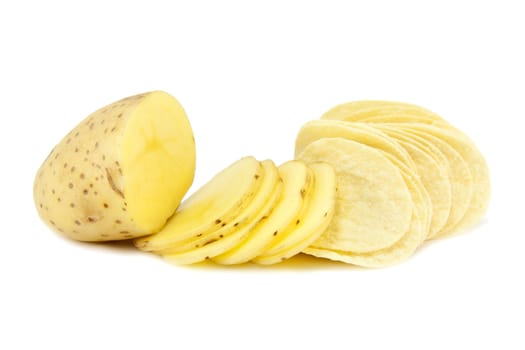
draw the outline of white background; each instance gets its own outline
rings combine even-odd
[[[524,348],[525,289],[523,285],[525,261],[523,138],[525,77],[525,23],[520,1],[185,1],[108,1],[1,1],[0,6],[1,215],[2,221],[0,264],[0,349],[228,348],[233,349],[329,348],[384,349]],[[91,111],[125,96],[156,89],[168,90],[183,104],[192,122],[198,150],[197,173],[192,191],[229,163],[247,154],[282,162],[293,157],[293,141],[300,126],[337,104],[358,99],[389,99],[415,103],[436,111],[469,134],[489,160],[494,194],[489,211],[480,225],[457,237],[425,245],[410,261],[387,269],[369,270],[302,257],[270,268],[251,265],[229,268],[217,266],[176,267],[127,245],[78,244],[57,236],[40,221],[32,204],[32,183],[35,172],[55,143]]]

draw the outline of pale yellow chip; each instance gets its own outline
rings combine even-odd
[[[300,216],[288,226],[281,236],[276,236],[274,242],[269,246],[265,252],[254,260],[257,263],[266,265],[281,262],[298,254],[321,236],[331,222],[335,210],[336,194],[336,177],[333,167],[325,163],[309,163],[314,175],[314,180],[313,187],[306,194],[304,205],[306,206],[305,210],[301,212]]]
[[[431,237],[437,234],[446,225],[452,204],[452,200],[451,187],[448,174],[448,164],[441,163],[427,146],[419,141],[417,136],[405,133],[394,126],[389,126],[381,124],[374,124],[374,126],[396,140],[400,145],[406,149],[416,165],[416,169],[426,190],[431,198],[433,212],[429,235],[427,236]]]
[[[383,154],[398,166],[411,195],[411,202],[412,210],[410,224],[407,230],[400,239],[390,246],[379,250],[362,253],[358,253],[345,250],[316,247],[314,244],[304,249],[302,252],[315,256],[348,263],[365,267],[383,267],[399,263],[409,258],[416,250],[426,238],[430,224],[431,210],[431,205],[430,200],[423,186],[419,181],[416,174],[394,157],[387,154]]]
[[[370,126],[363,123],[350,123],[338,120],[315,120],[307,123],[301,128],[297,136],[295,146],[295,153],[296,157],[302,152],[304,148],[314,141],[325,138],[343,138],[358,142],[363,144],[386,152],[401,160],[405,164],[415,170],[415,165],[410,156],[397,142],[378,130]]]
[[[158,253],[172,263],[181,264],[190,264],[200,262],[222,254],[242,242],[252,229],[261,221],[266,220],[271,213],[281,194],[282,186],[277,169],[271,160],[262,161],[263,173],[260,186],[252,201],[235,219],[227,223],[223,222],[220,229],[207,236],[206,240],[201,243],[197,243],[193,246],[186,246],[183,250],[176,246]]]
[[[419,106],[411,104],[391,101],[369,100],[363,100],[346,103],[336,106],[325,113],[321,118],[326,119],[341,120],[355,122],[372,121],[374,118],[388,115],[392,119],[389,121],[404,122],[420,122],[430,124],[436,124],[443,125],[448,123],[443,118],[429,110]],[[382,122],[385,120],[376,120]]]
[[[467,210],[461,219],[452,230],[439,235],[439,236],[448,235],[459,232],[464,229],[477,223],[486,212],[490,199],[490,176],[487,164],[483,156],[472,141],[464,134],[460,130],[449,128],[442,128],[430,125],[415,123],[404,123],[403,127],[431,135],[440,139],[448,144],[456,150],[464,160],[468,168],[472,178],[472,196]]]
[[[453,233],[454,229],[463,217],[470,204],[472,193],[472,177],[469,169],[466,163],[460,155],[449,144],[434,136],[423,132],[398,125],[397,128],[412,134],[416,137],[420,137],[425,139],[439,150],[447,160],[449,181],[451,185],[451,195],[452,199],[450,213],[446,224],[437,234],[428,238],[437,238],[446,236]]]
[[[280,198],[267,219],[261,221],[252,229],[244,240],[224,253],[213,258],[213,261],[222,264],[238,264],[250,261],[262,253],[275,237],[283,233],[286,227],[293,221],[294,221],[303,205],[304,197],[308,190],[313,180],[309,170],[303,162],[299,161],[289,161],[279,166],[278,170],[283,183],[283,187]]]
[[[333,166],[336,173],[338,188],[335,212],[334,217],[326,231],[315,243],[316,247],[344,250],[360,253],[370,252],[390,246],[402,238],[408,229],[412,218],[413,204],[411,196],[400,171],[380,151],[357,142],[339,138],[325,138],[312,142],[296,157],[308,163],[325,162]]]
[[[139,249],[147,251],[156,251],[168,248],[179,242],[196,237],[221,226],[222,222],[231,220],[244,210],[251,201],[259,186],[262,168],[259,162],[254,157],[245,157],[234,163],[220,172],[186,200],[182,204],[175,214],[158,233],[135,240],[135,244]]]

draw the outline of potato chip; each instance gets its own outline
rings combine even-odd
[[[315,120],[307,123],[301,128],[297,136],[295,146],[295,153],[296,157],[301,153],[306,146],[315,141],[324,138],[335,138],[339,137],[358,142],[363,144],[386,152],[401,160],[405,164],[415,170],[415,165],[410,156],[397,142],[378,130],[370,126],[363,123],[349,123],[344,121],[334,120]]]
[[[351,102],[339,105],[331,109],[324,114],[320,119],[326,119],[350,121],[355,122],[368,122],[377,117],[381,117],[387,115],[399,122],[419,122],[431,124],[448,124],[445,120],[438,115],[422,107],[411,104],[391,101],[369,100]]]
[[[315,256],[348,263],[365,267],[383,267],[399,263],[409,258],[416,250],[425,239],[427,235],[432,211],[430,199],[423,186],[419,181],[416,174],[394,157],[390,155],[386,154],[384,155],[398,166],[411,195],[411,202],[412,210],[410,224],[407,230],[401,238],[392,245],[379,250],[362,253],[358,253],[341,249],[317,247],[315,243],[303,251],[304,253]]]
[[[297,158],[311,164],[320,161],[329,163],[334,167],[337,179],[338,189],[334,218],[323,235],[314,243],[318,247],[364,253],[381,249],[390,246],[402,238],[408,229],[412,219],[413,205],[412,198],[401,173],[380,151],[357,142],[339,138],[324,138],[313,142],[304,148]]]
[[[394,126],[388,126],[381,124],[374,124],[374,126],[389,136],[395,139],[400,145],[406,149],[416,165],[416,170],[420,177],[423,184],[431,199],[433,211],[431,227],[430,228],[429,237],[436,235],[444,226],[447,222],[452,203],[451,187],[448,174],[448,164],[440,162],[432,151],[424,144],[418,141],[416,136],[405,133],[399,130]]]
[[[463,217],[453,229],[453,232],[458,232],[478,222],[487,210],[490,198],[490,176],[487,164],[483,156],[472,141],[464,134],[457,129],[443,128],[425,124],[413,123],[406,123],[401,126],[407,129],[416,130],[436,137],[447,143],[457,151],[464,160],[468,168],[472,178],[472,197],[468,208]]]

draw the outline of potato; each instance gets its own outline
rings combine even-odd
[[[34,183],[34,199],[39,215],[53,229],[70,238],[83,241],[102,241],[127,239],[154,233],[163,227],[166,221],[174,212],[193,181],[195,169],[195,147],[192,129],[183,109],[176,99],[164,92],[156,91],[125,98],[100,109],[89,116],[71,131],[64,138],[51,152],[38,171]]]

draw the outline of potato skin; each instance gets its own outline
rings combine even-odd
[[[150,96],[163,94],[174,100],[172,97],[163,92],[151,92],[125,98],[110,104],[96,111],[83,120],[56,145],[41,166],[36,175],[34,183],[34,200],[36,208],[42,220],[55,231],[72,239],[83,241],[103,241],[129,239],[152,233],[142,227],[134,221],[125,194],[126,175],[123,171],[121,152],[124,134],[128,121],[133,118],[134,110]]]

